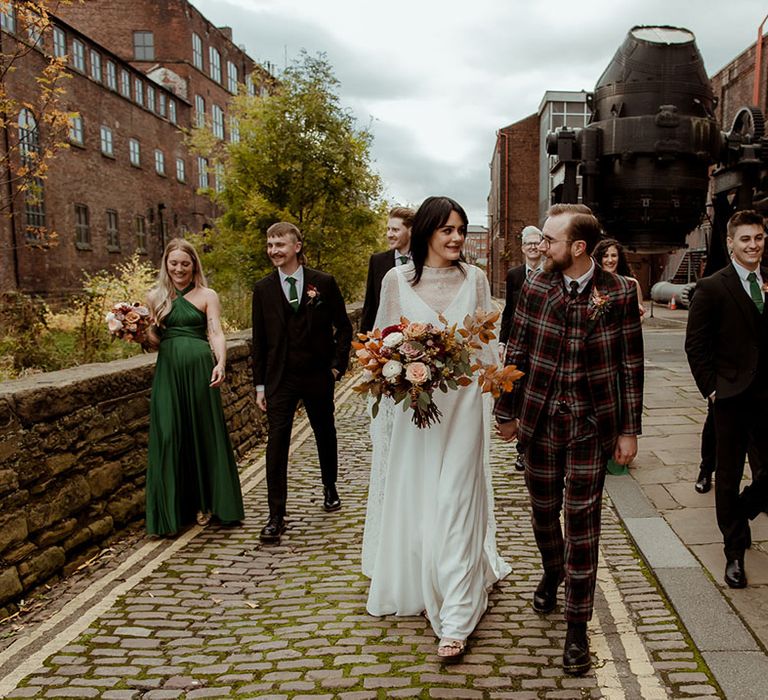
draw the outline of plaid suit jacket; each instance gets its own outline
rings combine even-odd
[[[601,444],[605,452],[612,452],[619,434],[636,435],[641,434],[641,421],[643,386],[643,343],[635,284],[620,276],[606,272],[596,265],[591,285],[590,299],[584,331],[584,368]],[[520,418],[519,440],[522,447],[532,439],[543,417],[548,416],[551,386],[560,357],[569,351],[565,340],[566,300],[562,273],[541,271],[525,281],[515,313],[512,330],[506,353],[505,364],[514,364],[526,374],[516,384],[513,391],[500,397],[495,410],[497,419],[502,422],[515,418]],[[595,291],[608,300],[601,313],[596,312],[591,298]]]

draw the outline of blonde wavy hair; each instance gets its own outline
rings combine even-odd
[[[163,326],[163,321],[172,308],[172,303],[176,296],[175,288],[167,270],[167,259],[171,253],[178,250],[188,254],[193,264],[193,280],[196,286],[206,287],[207,283],[198,254],[193,246],[186,240],[182,238],[174,238],[166,245],[156,283],[148,295],[148,305],[155,324],[159,326]]]

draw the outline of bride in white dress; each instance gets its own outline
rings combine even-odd
[[[426,615],[439,639],[438,656],[447,661],[462,656],[468,639],[488,606],[488,589],[511,570],[497,553],[489,456],[491,421],[491,400],[476,383],[447,393],[436,392],[434,398],[442,414],[441,422],[421,430],[413,424],[410,414],[385,397],[371,426],[373,453],[362,557],[362,572],[371,579],[367,608],[371,615]],[[466,314],[492,310],[489,284],[483,271],[460,260],[468,219],[460,205],[447,197],[430,197],[421,205],[414,219],[411,244],[412,263],[394,268],[384,277],[375,328],[397,324],[404,315],[408,320],[441,325],[438,317],[441,313],[449,323],[462,322]],[[489,364],[498,361],[496,342],[483,346],[483,361]]]

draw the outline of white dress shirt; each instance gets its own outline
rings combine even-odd
[[[576,279],[570,277],[564,274],[563,275],[566,291],[570,292],[570,285],[572,281],[578,281],[578,294],[581,294],[584,290],[594,274],[595,266],[594,260],[590,259],[591,265],[589,270],[583,275]]]
[[[733,258],[731,261],[739,277],[746,294],[752,299],[750,284],[747,278],[750,272],[755,272],[758,284],[762,289],[763,281],[761,274],[760,266],[758,265],[757,269],[753,271],[749,270],[738,263]],[[764,302],[765,300],[765,292],[761,290],[763,297]]]
[[[287,281],[287,277],[293,277],[296,281],[297,300],[301,301],[304,283],[303,266],[300,265],[293,273],[289,275],[284,273],[282,270],[278,269],[282,289],[287,300],[290,302],[290,286]]]

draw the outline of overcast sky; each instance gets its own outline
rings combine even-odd
[[[428,195],[445,194],[456,198],[467,210],[472,224],[486,224],[489,167],[497,129],[536,112],[545,90],[591,90],[633,24],[677,25],[693,30],[708,73],[712,75],[755,41],[758,26],[768,11],[768,2],[753,0],[611,0],[607,1],[463,0],[191,0],[213,24],[232,26],[235,43],[244,45],[249,55],[260,63],[271,62],[280,69],[303,49],[326,54],[339,80],[342,103],[356,115],[359,126],[369,126],[374,136],[373,163],[383,180],[387,199],[396,204],[417,204]]]

